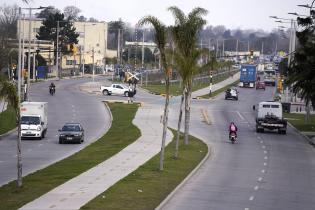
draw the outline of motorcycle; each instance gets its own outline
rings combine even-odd
[[[49,91],[51,95],[55,94],[55,87],[49,87]]]
[[[232,132],[229,137],[229,138],[233,145],[235,143],[236,139],[237,139],[236,134],[235,132]]]

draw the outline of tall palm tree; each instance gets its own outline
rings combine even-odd
[[[13,107],[14,110],[16,115],[16,122],[19,122],[20,117],[19,102],[18,96],[15,85],[7,80],[2,76],[0,76],[0,100],[4,100],[8,105],[8,106]],[[22,164],[21,151],[20,126],[18,126],[18,133],[17,152],[17,183],[18,187],[22,187]]]
[[[189,144],[188,143],[190,116],[190,106],[192,87],[192,83],[193,75],[199,70],[197,61],[200,55],[200,51],[198,51],[196,46],[198,38],[198,33],[207,22],[201,17],[207,14],[207,10],[199,7],[193,9],[187,16],[178,7],[174,6],[167,10],[171,11],[175,19],[175,25],[171,28],[173,39],[175,43],[178,54],[177,59],[177,65],[181,67],[178,69],[185,78],[182,77],[185,88],[185,117],[184,140],[185,144]]]
[[[160,160],[159,169],[162,170],[164,169],[164,156],[165,144],[167,128],[168,118],[169,106],[170,84],[170,77],[169,73],[170,71],[170,67],[168,64],[166,56],[166,47],[167,27],[156,18],[157,17],[151,16],[145,16],[145,17],[141,19],[138,23],[139,26],[142,26],[146,24],[152,24],[155,30],[155,42],[160,52],[161,63],[164,71],[165,73],[165,88],[166,96],[164,109],[163,118],[163,125],[162,142],[160,156]]]

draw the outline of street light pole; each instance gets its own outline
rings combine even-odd
[[[59,51],[58,53],[59,47],[59,21],[57,21],[56,36],[56,67],[55,67],[57,71],[57,76],[58,80],[60,78],[59,71],[59,67],[58,63]]]
[[[94,81],[95,72],[94,61],[94,55],[95,51],[94,50],[94,46],[92,49],[92,62],[93,62],[92,66],[93,76],[92,75],[93,79],[93,83]]]
[[[83,67],[82,74],[84,77],[85,69],[85,47],[86,33],[86,26],[84,22],[84,32],[83,47]]]
[[[145,30],[143,30],[142,43],[142,70],[144,67],[144,42]]]

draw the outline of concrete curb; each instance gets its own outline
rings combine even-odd
[[[1,141],[2,137],[5,137],[11,134],[16,131],[17,131],[18,127],[15,127],[15,128],[5,133],[0,135],[0,139]]]
[[[162,210],[163,208],[175,194],[192,176],[196,173],[205,162],[210,156],[213,152],[211,151],[213,151],[212,147],[211,147],[203,141],[207,146],[208,147],[208,151],[206,155],[200,163],[193,169],[188,176],[186,176],[184,180],[178,185],[177,186],[161,203],[154,209],[157,210]]]
[[[287,122],[288,125],[292,128],[294,128],[292,129],[296,131],[295,132],[299,134],[303,137],[304,137],[304,138],[308,143],[314,147],[315,147],[315,141],[311,139],[296,128],[289,122]]]
[[[103,101],[106,108],[110,116],[110,123],[108,127],[108,128],[107,132],[111,127],[112,125],[113,117],[111,111],[106,101]]]

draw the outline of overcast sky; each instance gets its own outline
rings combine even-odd
[[[190,12],[195,7],[202,7],[208,10],[209,14],[205,17],[208,25],[223,25],[231,29],[239,28],[244,29],[262,29],[270,31],[280,25],[268,16],[274,15],[285,18],[295,18],[295,16],[286,14],[289,12],[296,12],[300,14],[309,14],[309,9],[298,7],[297,4],[310,4],[312,0],[131,0],[82,0],[30,0],[29,5],[19,0],[0,0],[1,4],[11,5],[15,3],[23,7],[28,7],[47,6],[52,5],[61,10],[66,6],[74,5],[82,10],[81,14],[88,18],[93,17],[99,20],[108,22],[121,18],[124,22],[128,22],[134,25],[141,18],[146,15],[153,15],[157,17],[163,22],[168,25],[173,24],[173,18],[167,8],[171,6],[177,6],[186,13]]]

